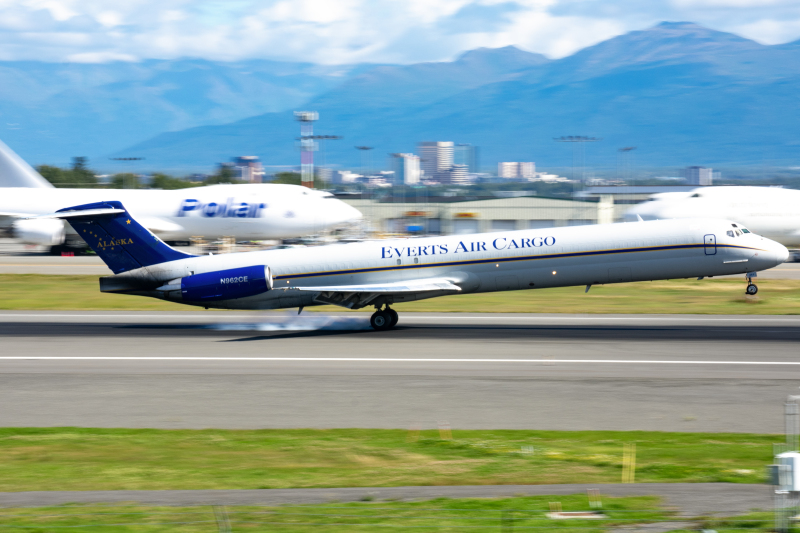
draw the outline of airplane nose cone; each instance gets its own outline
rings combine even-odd
[[[779,264],[787,261],[789,257],[789,252],[786,247],[779,243],[775,243],[775,248],[776,260]]]
[[[353,222],[359,220],[363,218],[363,214],[357,209],[344,202],[341,202],[341,212],[342,222]]]

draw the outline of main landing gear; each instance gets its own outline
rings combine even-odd
[[[376,312],[370,317],[370,324],[372,328],[379,331],[391,329],[398,323],[399,318],[397,312],[387,306],[385,306],[384,310],[381,310],[379,306],[376,306]]]
[[[746,294],[749,295],[753,295],[757,294],[758,290],[758,288],[752,281],[753,276],[754,278],[755,273],[751,273],[753,274],[752,276],[749,272],[746,277],[748,284],[746,288]]]

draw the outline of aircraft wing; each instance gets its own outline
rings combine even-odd
[[[458,292],[462,289],[449,280],[442,278],[434,278],[432,279],[408,280],[399,282],[355,285],[329,286],[313,286],[293,287],[287,290],[295,290],[320,293],[314,298],[317,302],[337,305],[349,308],[356,309],[369,305],[379,297],[394,296],[394,301],[408,301],[416,299],[421,296],[438,292]]]

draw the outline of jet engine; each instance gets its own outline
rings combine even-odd
[[[56,219],[24,219],[14,221],[11,232],[13,238],[17,239],[27,244],[33,244],[49,246],[57,246],[64,243],[65,236],[64,221]]]
[[[273,285],[271,272],[269,267],[264,265],[258,265],[192,275],[174,280],[156,290],[162,293],[166,299],[194,302],[202,302],[235,299],[258,295],[272,289]]]

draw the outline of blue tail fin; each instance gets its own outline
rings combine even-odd
[[[55,216],[66,219],[76,231],[107,265],[116,274],[151,265],[187,258],[195,256],[174,250],[132,218],[119,201],[108,201],[81,205],[58,210]]]

